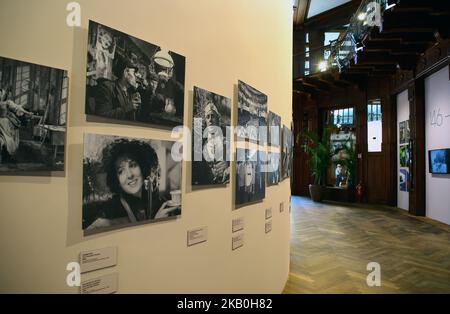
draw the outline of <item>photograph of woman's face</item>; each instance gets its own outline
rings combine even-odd
[[[139,196],[143,185],[143,177],[141,168],[137,162],[131,158],[127,156],[122,156],[116,159],[115,166],[116,172],[119,183],[121,188],[123,192],[136,196]]]

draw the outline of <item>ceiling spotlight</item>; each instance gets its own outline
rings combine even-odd
[[[327,62],[325,61],[321,61],[318,66],[320,71],[323,72],[327,71]]]

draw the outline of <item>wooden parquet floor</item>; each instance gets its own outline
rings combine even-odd
[[[353,207],[315,203],[306,198],[292,197],[290,274],[284,292],[289,294],[304,293],[450,293],[450,227],[422,217],[412,217],[396,209],[385,208]],[[368,262],[378,262],[381,267],[381,287],[369,287],[365,281],[369,273],[366,269]]]

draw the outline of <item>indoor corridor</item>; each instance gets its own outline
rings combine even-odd
[[[346,207],[341,205],[314,203],[309,198],[292,197],[290,271],[284,293],[450,293],[450,227],[423,217],[413,217],[397,209],[380,207]],[[368,262],[378,262],[381,267],[381,287],[369,287],[365,281],[370,272],[366,269]]]

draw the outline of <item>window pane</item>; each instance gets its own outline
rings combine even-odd
[[[376,99],[377,100],[370,100],[367,105],[368,119],[367,125],[368,133],[367,131],[368,139],[368,152],[382,152],[382,122],[381,105],[380,100]]]

